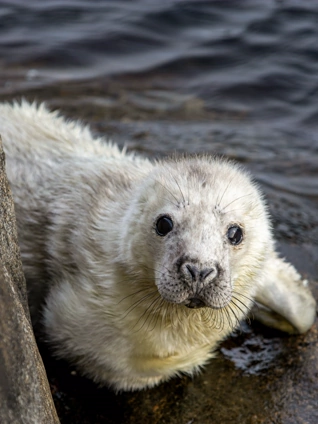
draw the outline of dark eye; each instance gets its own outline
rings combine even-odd
[[[170,232],[173,228],[173,222],[169,216],[162,216],[157,220],[156,225],[156,231],[159,236],[164,236]]]
[[[228,239],[232,245],[237,245],[241,243],[243,239],[243,232],[241,228],[237,225],[232,225],[228,230],[227,235]]]

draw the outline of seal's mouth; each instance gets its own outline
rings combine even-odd
[[[196,309],[208,306],[207,305],[202,299],[195,297],[187,300],[189,302],[184,305],[188,307],[188,308],[195,309]]]
[[[190,295],[187,299],[180,303],[188,308],[193,309],[205,308],[216,309],[221,309],[225,307],[231,302],[231,297],[232,299],[231,293],[227,296],[223,293],[222,297],[218,296],[217,296],[213,299],[206,298],[202,296],[195,294]]]
[[[211,282],[207,281],[206,284],[202,281],[194,282],[186,281],[175,278],[172,278],[170,274],[162,273],[156,282],[157,288],[162,299],[170,303],[193,309],[207,308],[217,310],[222,309],[229,305],[232,299],[232,285],[230,279],[221,278],[215,279]]]

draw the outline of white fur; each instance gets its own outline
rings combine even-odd
[[[306,331],[313,322],[315,303],[308,289],[304,288],[295,270],[276,257],[265,205],[256,186],[245,172],[232,163],[209,157],[182,158],[154,163],[132,154],[128,154],[102,139],[94,138],[88,128],[74,122],[67,122],[55,112],[48,112],[44,105],[36,106],[24,102],[20,105],[0,104],[0,128],[7,157],[7,170],[14,196],[23,264],[28,284],[30,309],[35,323],[43,307],[43,324],[46,337],[53,344],[57,354],[74,362],[84,373],[100,383],[126,390],[150,387],[181,372],[193,374],[211,358],[219,342],[246,316],[255,298],[284,316],[298,331]],[[215,293],[212,302],[228,303],[222,295],[222,288],[231,295],[230,303],[218,310],[213,308],[189,309],[176,299],[187,298],[186,280],[180,281],[175,264],[180,255],[186,255],[201,268],[217,263],[224,272],[217,289],[208,281]],[[275,285],[278,293],[288,298],[289,286],[296,287],[291,303],[298,305],[290,314],[268,293]],[[162,213],[173,218],[174,228],[169,236],[159,237],[155,230],[155,221]],[[228,227],[238,223],[244,230],[244,241],[237,246],[230,245],[226,236]],[[299,316],[299,310],[305,306],[308,312],[306,319]],[[277,266],[291,276],[290,281],[277,271]]]

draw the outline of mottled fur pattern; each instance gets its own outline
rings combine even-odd
[[[279,289],[280,281],[286,280],[283,284],[283,292],[291,274],[295,288],[305,293],[301,305],[310,305],[309,318],[299,324],[292,313],[288,320],[302,332],[311,326],[314,302],[309,291],[304,288],[296,271],[276,256],[265,204],[257,187],[246,172],[233,163],[207,156],[164,160],[154,163],[119,149],[102,139],[94,138],[88,128],[74,122],[67,122],[56,113],[48,112],[44,105],[37,106],[25,103],[0,106],[0,128],[7,157],[7,170],[14,196],[23,264],[28,284],[29,300],[33,322],[41,321],[46,337],[54,347],[56,354],[72,361],[87,375],[99,383],[126,390],[151,387],[181,372],[192,375],[211,358],[219,342],[230,333],[247,314],[256,297],[269,307],[274,302],[267,290],[267,281]],[[170,216],[174,229],[164,236],[157,235],[156,224],[159,216]],[[229,242],[227,231],[233,225],[239,225],[243,232],[243,241],[236,246]],[[200,295],[207,307],[197,309],[186,308],[188,299]],[[205,278],[197,279],[187,270],[215,270]]]

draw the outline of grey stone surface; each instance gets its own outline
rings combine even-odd
[[[0,420],[1,424],[29,423],[46,424],[59,422],[55,409],[43,364],[35,341],[30,319],[27,302],[26,287],[21,263],[15,223],[14,208],[10,190],[7,181],[5,171],[5,159],[0,138]]]

